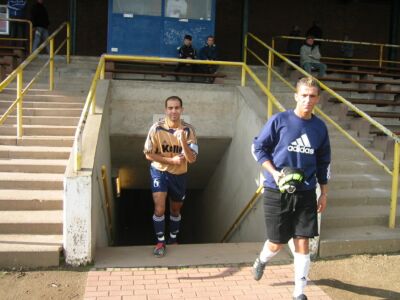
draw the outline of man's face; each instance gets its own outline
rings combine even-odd
[[[297,112],[298,110],[301,114],[310,115],[311,115],[312,112],[314,107],[319,101],[319,99],[318,88],[304,85],[300,85],[297,90],[295,94],[295,99],[297,103],[296,106]]]
[[[207,40],[207,45],[211,47],[213,44],[214,46],[214,38],[209,37]]]
[[[179,121],[182,113],[183,113],[183,108],[181,105],[179,100],[175,99],[171,99],[167,101],[167,106],[165,109],[165,113],[168,119],[174,122]]]
[[[310,38],[307,38],[306,41],[307,44],[311,46],[314,44],[314,39]]]
[[[186,46],[190,46],[192,43],[192,41],[188,39],[184,39],[184,43]]]

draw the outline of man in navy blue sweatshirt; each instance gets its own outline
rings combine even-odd
[[[261,279],[267,262],[280,251],[283,246],[293,237],[295,248],[294,259],[295,279],[295,286],[292,299],[301,300],[307,299],[304,293],[310,264],[309,245],[309,239],[318,236],[317,212],[323,212],[327,204],[327,184],[330,174],[329,168],[331,157],[330,143],[327,128],[323,121],[313,114],[313,108],[319,102],[320,90],[319,83],[310,77],[304,77],[297,82],[295,95],[296,105],[295,109],[276,114],[270,118],[254,141],[252,147],[253,154],[258,163],[262,165],[265,179],[264,184],[264,210],[267,233],[267,239],[259,256],[254,263],[252,271],[255,280]],[[280,181],[285,175],[283,171],[285,167],[300,169],[304,175],[304,181],[299,183],[294,191],[282,190]],[[320,186],[321,193],[317,201],[316,190],[317,182]]]

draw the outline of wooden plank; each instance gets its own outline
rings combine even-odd
[[[378,85],[379,84],[383,84],[400,85],[400,81],[388,80],[374,80],[358,79],[348,78],[330,77],[319,77],[317,78],[321,81],[325,81],[344,82],[357,83],[374,84]]]
[[[347,98],[345,99],[354,104],[367,104],[379,106],[400,106],[400,101],[387,100],[369,99],[363,99],[351,98]],[[342,102],[335,98],[330,98],[328,101],[331,102],[340,103]]]
[[[399,118],[400,120],[400,113],[396,112],[389,112],[371,111],[365,111],[365,113],[372,117],[383,118]],[[360,117],[357,113],[353,111],[349,111],[348,113],[347,111],[347,115],[355,117]]]
[[[221,73],[208,74],[206,73],[198,73],[182,72],[166,71],[148,70],[144,70],[122,69],[110,68],[105,70],[107,71],[105,72],[122,73],[144,74],[155,75],[160,75],[163,77],[170,75],[175,76],[184,76],[203,77],[225,78],[228,75]]]

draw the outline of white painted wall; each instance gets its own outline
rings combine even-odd
[[[220,242],[223,237],[236,218],[256,191],[258,186],[258,180],[260,172],[260,168],[252,156],[250,150],[253,139],[259,132],[265,121],[266,111],[266,107],[261,103],[259,98],[248,88],[238,88],[236,95],[237,106],[236,121],[233,129],[234,133],[231,144],[225,153],[210,180],[201,198],[201,203],[197,206],[200,211],[198,215],[203,217],[198,220],[202,232],[201,241],[214,242]],[[237,231],[233,235],[230,240],[233,242],[246,242],[263,241],[265,238],[265,228],[263,214],[262,201],[260,201],[250,213]]]
[[[82,156],[82,170],[76,173],[73,170],[73,157],[71,156],[67,166],[66,174],[64,184],[64,222],[63,226],[64,248],[66,263],[74,266],[87,264],[94,260],[95,248],[99,246],[106,246],[108,243],[106,224],[105,198],[102,178],[101,177],[101,168],[104,164],[108,171],[108,179],[109,195],[112,211],[114,211],[114,203],[113,196],[111,192],[111,170],[108,117],[108,105],[106,101],[108,97],[109,85],[109,81],[102,81],[98,83],[96,101],[96,114],[88,116],[83,135]]]

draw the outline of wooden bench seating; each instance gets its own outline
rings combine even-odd
[[[180,76],[190,77],[211,78],[224,78],[228,75],[221,73],[217,72],[211,74],[199,72],[192,72],[182,71],[176,72],[175,70],[177,63],[166,63],[144,62],[135,63],[130,64],[126,64],[108,63],[106,67],[106,72],[113,73],[141,74],[148,75],[158,75],[162,77],[171,76],[179,77]]]
[[[400,119],[400,112],[389,112],[371,111],[365,111],[369,116],[379,118],[396,118]],[[360,117],[356,112],[352,111],[348,111],[347,114],[348,116],[359,117]]]
[[[395,67],[383,66],[382,67],[375,65],[360,64],[351,62],[347,63],[338,61],[327,61],[322,60],[323,62],[329,66],[337,66],[347,68],[353,67],[351,68],[356,68],[359,70],[375,70],[379,71],[396,72],[400,73],[400,69],[399,67]]]
[[[335,91],[343,92],[347,92],[366,93],[385,94],[391,95],[395,95],[400,94],[400,90],[398,91],[386,90],[372,89],[368,89],[362,88],[364,89],[355,88],[337,87],[334,88]]]
[[[363,104],[372,105],[380,107],[387,106],[400,106],[400,101],[387,100],[369,99],[345,98],[347,100],[353,104]],[[336,103],[340,103],[342,102],[335,98],[331,98],[327,101],[331,102]]]
[[[364,71],[359,70],[341,69],[332,68],[328,68],[327,71],[327,73],[339,73],[343,74],[360,75],[372,75],[376,76],[383,77],[400,78],[400,73],[392,73],[384,72],[368,71],[364,70]]]
[[[331,81],[335,82],[352,83],[372,84],[378,85],[383,84],[400,85],[400,81],[390,80],[378,80],[358,79],[349,78],[329,77],[319,77],[317,78],[321,81]]]

